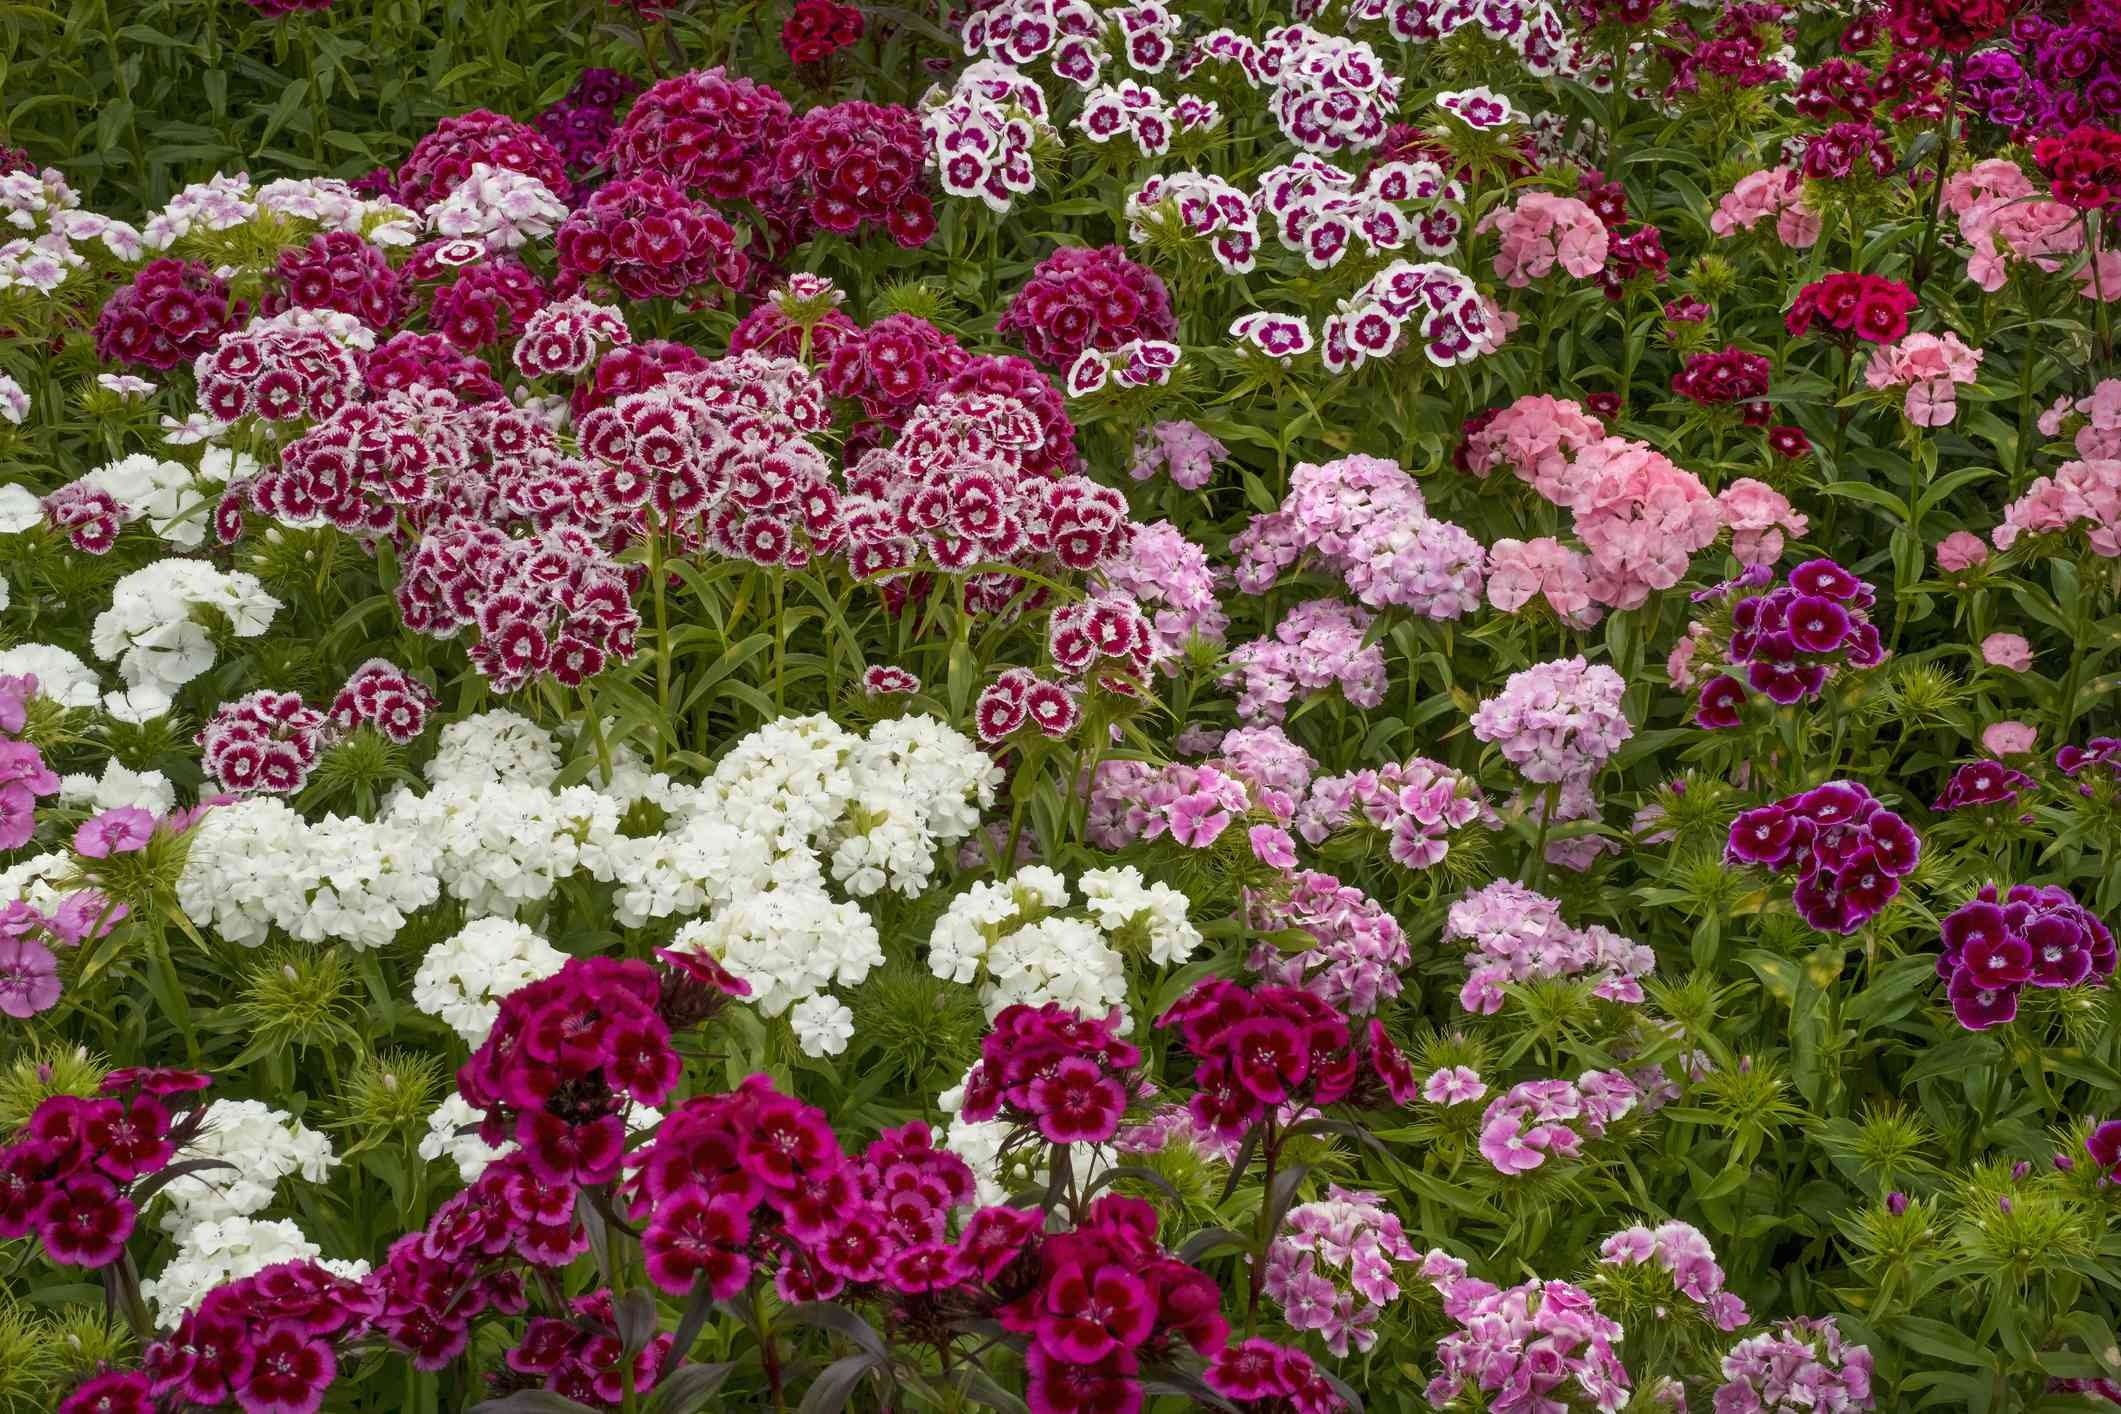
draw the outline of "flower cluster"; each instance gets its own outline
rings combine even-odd
[[[2062,887],[2015,884],[2000,892],[1995,884],[1985,884],[1975,898],[1947,915],[1942,922],[1942,950],[1936,965],[1957,1021],[1969,1030],[1983,1030],[2012,1020],[2017,1014],[2019,994],[2025,986],[2058,990],[2111,976],[2115,968],[2115,944],[2109,928]]]
[[[1881,636],[1867,613],[1876,604],[1873,588],[1831,560],[1815,559],[1791,569],[1784,583],[1763,594],[1746,595],[1733,603],[1726,657],[1732,668],[1744,668],[1745,680],[1719,674],[1702,683],[1695,711],[1697,724],[1712,730],[1738,727],[1748,688],[1762,694],[1779,707],[1817,699],[1832,676],[1843,671],[1874,668],[1885,659]]]
[[[1468,893],[1450,906],[1443,937],[1473,944],[1465,959],[1470,971],[1458,997],[1464,1010],[1493,1015],[1504,1006],[1504,985],[1544,979],[1580,978],[1590,982],[1590,995],[1617,1003],[1640,1004],[1645,998],[1640,980],[1656,967],[1655,952],[1596,924],[1579,929],[1563,923],[1558,902],[1510,880],[1499,880]]]
[[[1818,931],[1845,934],[1855,932],[1890,903],[1921,858],[1922,840],[1901,816],[1888,810],[1860,783],[1835,781],[1741,813],[1730,825],[1726,853],[1731,862],[1762,865],[1779,874],[1795,873],[1794,905],[1807,924]]]

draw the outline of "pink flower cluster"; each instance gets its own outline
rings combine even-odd
[[[2042,436],[2053,438],[2069,435],[2079,457],[2088,460],[2121,459],[2121,379],[2101,379],[2091,393],[2081,398],[2062,397],[2038,416],[2037,425]]]
[[[1390,912],[1361,890],[1319,871],[1294,873],[1286,897],[1267,895],[1247,899],[1250,926],[1266,931],[1299,930],[1310,935],[1312,944],[1300,951],[1287,952],[1265,943],[1255,947],[1247,965],[1271,984],[1304,988],[1351,1016],[1370,1016],[1402,992],[1402,973],[1412,959],[1405,932]]]
[[[1198,849],[1210,848],[1232,824],[1242,821],[1254,807],[1247,781],[1211,762],[1205,764],[1171,763],[1158,768],[1139,761],[1101,761],[1089,789],[1089,838],[1102,849],[1117,850],[1136,840],[1153,840],[1167,835],[1181,846]]]
[[[298,693],[257,690],[231,702],[223,703],[196,736],[205,770],[222,790],[233,793],[293,794],[304,787],[331,734],[327,714],[305,706]]]
[[[1524,193],[1513,206],[1496,207],[1475,229],[1481,233],[1496,233],[1499,242],[1493,265],[1495,274],[1512,288],[1522,288],[1558,268],[1581,280],[1597,275],[1606,264],[1609,238],[1606,226],[1593,209],[1576,198],[1535,190]]]
[[[1720,504],[1697,479],[1645,444],[1604,435],[1604,426],[1574,402],[1532,394],[1499,411],[1468,435],[1463,463],[1478,476],[1506,464],[1546,499],[1572,512],[1576,536],[1589,552],[1584,584],[1593,603],[1624,609],[1639,607],[1652,591],[1671,588],[1686,574],[1692,554],[1713,542],[1725,523]],[[1555,582],[1572,613],[1582,616],[1571,566],[1547,552],[1538,565],[1541,582]]]
[[[1909,422],[1922,428],[1948,425],[1957,414],[1956,387],[1977,383],[1983,351],[1969,347],[1950,331],[1940,335],[1923,332],[1910,333],[1895,344],[1876,350],[1865,368],[1865,383],[1873,389],[1904,388],[1904,411]]]
[[[1143,1092],[1140,1050],[1117,1037],[1118,1012],[1101,1019],[1087,1018],[1050,1001],[1038,1009],[1015,1003],[997,1014],[981,1046],[981,1058],[967,1074],[961,1115],[967,1121],[979,1122],[1002,1116],[1016,1130],[1033,1131],[1048,1144],[1103,1143],[1116,1134],[1129,1104]]]
[[[2093,459],[2065,462],[2053,475],[2037,477],[2022,494],[2005,508],[2003,520],[1990,535],[1998,550],[2009,550],[2021,537],[2065,533],[2081,527],[2086,530],[2088,544],[2095,554],[2108,559],[2121,558],[2121,459]]]
[[[1652,1228],[1638,1224],[1609,1235],[1600,1246],[1600,1264],[1619,1267],[1656,1265],[1669,1275],[1676,1294],[1703,1308],[1704,1315],[1719,1331],[1734,1331],[1748,1322],[1744,1301],[1724,1288],[1725,1275],[1707,1238],[1695,1227],[1675,1219]]]
[[[1818,1318],[1798,1317],[1780,1322],[1767,1332],[1741,1340],[1721,1360],[1720,1371],[1724,1381],[1713,1394],[1713,1414],[1766,1414],[1778,1410],[1802,1410],[1820,1414],[1855,1414],[1876,1408],[1872,1392],[1873,1362],[1867,1346],[1846,1344],[1832,1317]]]
[[[1409,760],[1318,779],[1296,813],[1296,831],[1312,845],[1321,844],[1334,832],[1352,824],[1384,833],[1388,857],[1412,871],[1433,868],[1447,856],[1451,832],[1467,827],[1482,817],[1487,807],[1475,780],[1429,758],[1415,757]]]
[[[64,535],[73,549],[84,554],[101,556],[112,550],[123,527],[135,517],[131,509],[108,490],[77,481],[58,487],[40,500],[44,521],[53,531]]]
[[[1505,1290],[1466,1275],[1466,1264],[1436,1248],[1424,1256],[1420,1273],[1442,1294],[1444,1314],[1457,1328],[1437,1343],[1439,1371],[1425,1390],[1431,1404],[1441,1409],[1473,1391],[1497,1400],[1491,1407],[1526,1411],[1564,1408],[1579,1401],[1591,1409],[1618,1410],[1630,1399],[1630,1379],[1615,1350],[1624,1333],[1619,1324],[1601,1313],[1587,1291],[1564,1281],[1533,1278]]]
[[[1347,1017],[1307,989],[1265,984],[1249,988],[1221,977],[1204,978],[1155,1023],[1160,1028],[1176,1029],[1196,1063],[1188,1113],[1201,1130],[1238,1140],[1254,1125],[1290,1106],[1298,1113],[1360,1098],[1366,1088],[1398,1105],[1412,1099],[1416,1085],[1405,1061],[1374,1018],[1359,1035]]]
[[[1118,246],[1062,247],[1044,259],[1012,297],[996,326],[997,333],[1013,337],[1035,360],[1057,370],[1071,366],[1086,349],[1115,350],[1134,340],[1173,341],[1179,330],[1164,283],[1154,272],[1127,257]]]
[[[1131,596],[1149,614],[1156,658],[1164,662],[1166,672],[1177,672],[1188,644],[1196,639],[1213,646],[1222,643],[1229,623],[1216,594],[1226,572],[1210,560],[1206,552],[1167,520],[1136,527],[1124,547],[1098,562],[1093,575],[1104,583]]]
[[[1228,659],[1239,684],[1238,715],[1249,724],[1281,722],[1291,702],[1301,695],[1338,685],[1350,705],[1367,710],[1381,704],[1387,680],[1382,646],[1363,644],[1372,617],[1362,609],[1334,600],[1310,600],[1293,607],[1277,626],[1272,637],[1252,640],[1233,650]]]
[[[1262,1292],[1282,1309],[1284,1319],[1293,1331],[1320,1331],[1329,1352],[1345,1360],[1352,1350],[1368,1351],[1378,1342],[1377,1320],[1401,1292],[1393,1263],[1414,1261],[1417,1256],[1398,1219],[1375,1193],[1350,1190],[1332,1183],[1324,1199],[1291,1207],[1268,1251]]]
[[[376,394],[425,388],[440,389],[466,402],[493,401],[505,395],[486,361],[462,350],[444,333],[403,331],[394,334],[360,358],[363,383]]]
[[[1229,454],[1221,442],[1195,424],[1185,421],[1158,421],[1137,434],[1128,474],[1136,481],[1151,479],[1160,472],[1168,474],[1173,484],[1184,490],[1199,490],[1213,479],[1215,467]]]
[[[1358,454],[1321,464],[1301,463],[1292,472],[1289,493],[1278,511],[1257,516],[1230,544],[1239,557],[1235,578],[1241,590],[1258,595],[1308,555],[1339,576],[1364,604],[1372,608],[1398,607],[1433,620],[1455,620],[1479,606],[1484,555],[1478,541],[1457,525],[1430,517],[1418,485],[1395,461]]]
[[[1574,1083],[1559,1078],[1521,1082],[1490,1102],[1482,1116],[1478,1147],[1485,1160],[1503,1175],[1517,1175],[1542,1166],[1550,1158],[1579,1158],[1583,1141],[1603,1138],[1609,1126],[1633,1112],[1645,1096],[1628,1074],[1617,1070],[1587,1072]]]
[[[1581,978],[1592,982],[1591,995],[1616,1003],[1639,1004],[1645,999],[1641,982],[1657,965],[1654,951],[1596,924],[1579,929],[1563,922],[1559,902],[1505,878],[1469,892],[1450,906],[1443,935],[1447,941],[1468,941],[1474,945],[1464,958],[1470,972],[1460,992],[1460,1004],[1466,1011],[1492,1015],[1502,1009],[1505,984],[1557,978]]]
[[[1594,626],[1603,615],[1603,608],[1592,601],[1589,557],[1552,537],[1539,537],[1529,541],[1506,538],[1497,540],[1488,550],[1487,601],[1500,612],[1516,614],[1536,597],[1543,597],[1555,617],[1568,626],[1582,631]]]
[[[595,365],[604,349],[632,344],[632,335],[620,310],[573,296],[546,304],[527,315],[513,355],[517,368],[527,377],[535,378],[554,375],[580,375]]]
[[[1754,172],[1739,180],[1733,190],[1722,197],[1710,219],[1711,233],[1726,238],[1741,230],[1750,230],[1772,217],[1776,239],[1787,248],[1808,249],[1817,242],[1821,231],[1820,216],[1803,201],[1801,176],[1794,168],[1780,167]]]
[[[1946,179],[1943,202],[1957,221],[1961,236],[1969,249],[1967,277],[1985,292],[1994,293],[2005,286],[2013,262],[2028,264],[2041,271],[2055,272],[2083,249],[2083,227],[2077,212],[2066,203],[2037,195],[2042,188],[2014,162],[2001,157],[1984,159]]]
[[[186,1311],[173,1333],[144,1352],[142,1378],[155,1397],[176,1400],[179,1407],[220,1408],[232,1403],[246,1414],[315,1414],[340,1370],[335,1345],[368,1323],[366,1293],[358,1285],[306,1260],[276,1264],[209,1291],[196,1308]],[[475,1294],[464,1303],[477,1310]]]
[[[1626,682],[1611,667],[1591,664],[1581,656],[1538,664],[1509,676],[1502,692],[1483,701],[1470,719],[1476,739],[1494,744],[1528,781],[1545,784],[1588,780],[1634,732],[1621,707]]]
[[[1716,496],[1722,520],[1732,533],[1731,553],[1743,566],[1771,566],[1781,558],[1787,537],[1802,538],[1810,527],[1808,518],[1796,510],[1786,495],[1754,477],[1740,477],[1731,482]]]

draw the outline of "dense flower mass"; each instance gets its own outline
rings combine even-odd
[[[756,12],[652,0],[430,6],[255,0],[9,29],[10,146],[0,153],[0,1409],[81,1414],[1017,1409],[1037,1414],[2057,1409],[2121,1403],[2111,1232],[2121,1195],[2114,919],[2121,914],[2121,2],[1552,0],[984,0],[944,7],[801,0]]]

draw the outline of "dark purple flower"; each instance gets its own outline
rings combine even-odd
[[[1746,688],[1734,678],[1719,674],[1703,684],[1696,706],[1695,718],[1698,725],[1707,730],[1731,729],[1740,725],[1742,708],[1746,700]]]

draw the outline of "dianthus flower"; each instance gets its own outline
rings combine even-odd
[[[1511,675],[1502,692],[1483,701],[1470,719],[1476,739],[1494,744],[1528,781],[1547,784],[1591,776],[1633,733],[1621,706],[1625,683],[1614,669],[1578,657],[1542,663]]]
[[[1039,264],[1028,281],[1013,296],[996,327],[998,333],[1013,336],[1035,360],[1057,369],[1071,365],[1087,349],[1114,350],[1136,339],[1173,340],[1179,331],[1163,281],[1152,271],[1129,259],[1117,246],[1059,248]]]
[[[2018,884],[2001,893],[1993,882],[1943,920],[1937,969],[1958,1022],[1969,1030],[1984,1030],[2015,1018],[2020,991],[2026,986],[2060,990],[2111,977],[2115,969],[2116,947],[2109,928],[2062,887]]]
[[[606,280],[630,299],[701,297],[715,286],[733,288],[741,284],[749,264],[728,221],[705,203],[694,201],[672,182],[651,175],[618,179],[599,188],[560,226],[555,242],[563,289],[577,289],[593,280]]]
[[[1846,1344],[1832,1317],[1818,1318],[1799,1317],[1777,1323],[1771,1330],[1739,1341],[1721,1360],[1722,1383],[1713,1394],[1713,1414],[1769,1414],[1777,1410],[1815,1411],[1819,1414],[1846,1414],[1873,1409],[1872,1359],[1866,1346]]]
[[[1284,616],[1271,637],[1252,640],[1233,650],[1229,657],[1233,676],[1242,682],[1237,712],[1249,724],[1281,721],[1293,699],[1338,683],[1349,704],[1366,710],[1381,704],[1387,680],[1382,647],[1363,643],[1372,616],[1360,608],[1331,600],[1312,600],[1297,605]]]
[[[1763,594],[1748,595],[1734,604],[1726,656],[1730,666],[1745,668],[1745,686],[1763,694],[1779,707],[1819,698],[1828,679],[1839,670],[1875,668],[1886,654],[1869,612],[1875,605],[1875,590],[1830,560],[1816,559],[1792,568],[1785,583]],[[1737,727],[1745,693],[1736,678],[1710,678],[1702,690],[1696,716],[1698,724],[1711,730]]]
[[[1823,324],[1831,337],[1850,344],[1859,339],[1880,345],[1896,343],[1907,334],[1909,317],[1920,304],[1915,294],[1902,283],[1872,275],[1842,272],[1802,286],[1784,321],[1792,337],[1802,336],[1816,324]]]
[[[1085,1017],[1052,1001],[1036,1008],[1018,1004],[1005,1007],[995,1018],[981,1046],[981,1057],[967,1075],[961,1117],[974,1123],[1003,1115],[1012,1127],[1034,1131],[1048,1144],[1104,1143],[1117,1132],[1128,1104],[1142,1092],[1139,1049],[1117,1037],[1118,1013],[1100,1019]]]
[[[1512,206],[1496,208],[1475,230],[1498,233],[1499,247],[1494,258],[1494,273],[1512,288],[1521,288],[1559,268],[1581,280],[1597,275],[1606,263],[1610,238],[1605,224],[1589,206],[1573,197],[1530,190]]]
[[[1465,1264],[1436,1248],[1425,1256],[1420,1272],[1443,1296],[1444,1314],[1457,1328],[1437,1342],[1438,1373],[1425,1390],[1431,1405],[1444,1408],[1466,1391],[1522,1389],[1527,1400],[1558,1408],[1579,1400],[1590,1407],[1618,1409],[1630,1399],[1630,1380],[1614,1349],[1624,1336],[1620,1325],[1600,1312],[1590,1294],[1566,1282],[1534,1278],[1504,1290],[1465,1275]]]
[[[484,360],[463,351],[444,334],[404,331],[394,334],[360,358],[362,377],[366,386],[381,394],[427,387],[446,391],[467,402],[488,401],[501,398],[505,392]]]
[[[823,230],[858,238],[864,226],[883,226],[901,247],[922,246],[936,230],[932,202],[923,187],[925,144],[918,118],[903,106],[852,101],[811,109],[781,138],[774,160],[775,179],[813,224]]]
[[[1652,1228],[1637,1224],[1606,1237],[1600,1248],[1600,1265],[1618,1268],[1655,1266],[1669,1276],[1674,1293],[1701,1308],[1703,1317],[1719,1331],[1734,1331],[1749,1319],[1742,1299],[1724,1288],[1725,1273],[1717,1263],[1709,1241],[1697,1228],[1680,1221],[1669,1221]]]
[[[1803,202],[1800,174],[1794,168],[1778,167],[1749,174],[1721,199],[1709,222],[1713,234],[1726,238],[1737,231],[1754,229],[1762,221],[1773,217],[1775,236],[1782,245],[1794,249],[1807,249],[1816,243],[1821,229],[1820,217]]]
[[[1256,946],[1246,964],[1269,983],[1303,988],[1352,1016],[1373,1016],[1387,1001],[1402,994],[1401,973],[1412,959],[1404,931],[1391,914],[1363,891],[1317,870],[1293,873],[1286,898],[1267,896],[1248,900],[1251,925],[1267,931],[1298,930],[1309,935],[1309,945],[1291,953],[1266,942]]]
[[[1742,412],[1747,425],[1766,425],[1772,413],[1766,402],[1772,365],[1766,357],[1731,347],[1719,351],[1687,355],[1671,383],[1672,392],[1703,407],[1743,404]]]
[[[1820,932],[1853,933],[1897,896],[1903,878],[1914,870],[1921,853],[1921,839],[1902,817],[1884,808],[1865,787],[1853,782],[1834,781],[1740,814],[1730,827],[1725,857],[1735,863],[1758,864],[1778,873],[1795,873],[1794,905],[1807,924]]]
[[[485,258],[464,266],[424,260],[418,252],[402,273],[417,288],[426,287],[428,328],[440,333],[458,348],[468,352],[499,344],[522,331],[551,298],[544,281],[514,257]]]
[[[1314,846],[1347,824],[1365,826],[1385,834],[1387,856],[1403,867],[1416,870],[1432,868],[1447,857],[1450,833],[1481,819],[1486,807],[1476,782],[1443,764],[1419,756],[1407,761],[1316,780],[1295,814],[1294,827]]]
[[[1256,595],[1272,585],[1280,574],[1310,555],[1338,574],[1365,605],[1375,608],[1402,607],[1429,619],[1454,620],[1479,606],[1483,554],[1478,542],[1460,527],[1431,517],[1414,479],[1393,461],[1357,454],[1322,464],[1302,463],[1292,473],[1289,494],[1278,511],[1259,516],[1231,542],[1240,559],[1236,574],[1239,587]]]
[[[801,66],[821,63],[833,54],[858,42],[864,33],[864,17],[859,7],[834,0],[798,0],[780,30],[781,45],[792,63]]]
[[[206,770],[223,790],[234,794],[255,791],[290,795],[302,789],[330,737],[330,723],[325,714],[304,705],[299,694],[260,690],[221,705],[196,736]]]
[[[1344,1360],[1352,1350],[1368,1351],[1377,1343],[1377,1319],[1401,1295],[1393,1264],[1417,1258],[1398,1218],[1375,1193],[1348,1190],[1334,1183],[1324,1199],[1290,1208],[1268,1252],[1262,1292],[1279,1306],[1292,1330],[1319,1330],[1330,1353]]]
[[[230,303],[228,285],[202,263],[163,258],[150,262],[105,301],[95,324],[96,353],[102,360],[167,371],[208,351],[246,312],[242,302]]]
[[[1904,412],[1910,423],[1924,428],[1948,425],[1957,413],[1956,386],[1976,384],[1983,351],[1969,347],[1950,331],[1940,335],[1919,332],[1908,334],[1897,343],[1879,349],[1871,356],[1864,375],[1866,384],[1873,389],[1905,387]]]
[[[716,68],[675,75],[657,82],[640,95],[612,137],[607,157],[618,178],[655,177],[722,202],[749,201],[762,207],[772,203],[775,161],[788,139],[794,116],[785,98],[773,88]]]
[[[1468,1013],[1495,1014],[1504,1004],[1504,984],[1556,978],[1581,978],[1592,982],[1591,995],[1615,1003],[1640,1004],[1645,995],[1640,981],[1655,967],[1655,952],[1596,924],[1577,929],[1562,922],[1559,903],[1507,879],[1470,892],[1450,906],[1443,937],[1450,941],[1464,940],[1474,945],[1464,958],[1470,972],[1460,991],[1460,1004]]]
[[[2121,459],[2095,459],[2066,462],[2051,476],[2037,477],[2022,494],[2005,508],[2003,519],[1990,536],[1999,550],[2008,550],[2023,536],[2065,533],[2079,528],[2086,528],[2088,544],[2095,554],[2108,559],[2121,557]]]
[[[1226,447],[1217,439],[1193,423],[1185,421],[1159,421],[1137,433],[1129,476],[1138,481],[1150,479],[1160,472],[1168,474],[1173,484],[1184,490],[1199,490],[1213,479],[1215,467],[1229,454]]]

